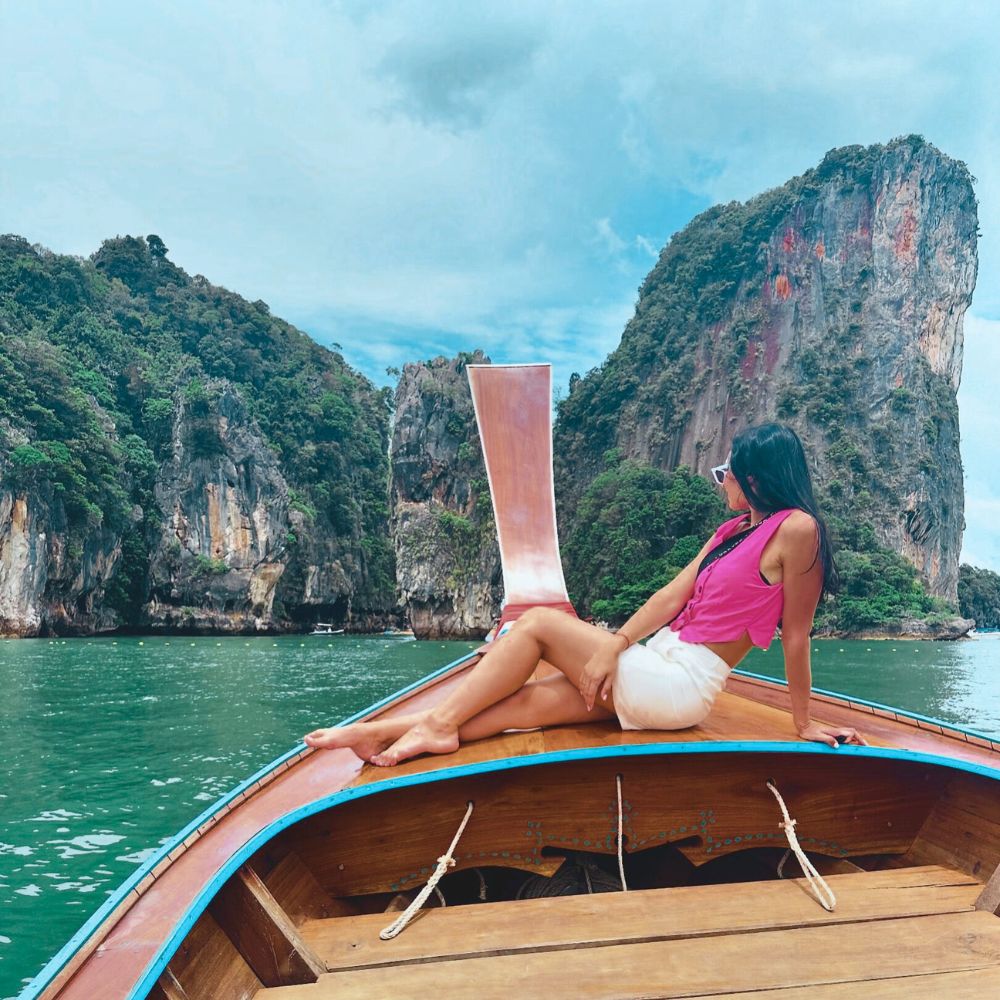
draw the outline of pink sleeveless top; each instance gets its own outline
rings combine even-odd
[[[747,631],[754,646],[767,649],[774,634],[783,609],[783,583],[767,584],[761,576],[759,566],[761,553],[780,525],[796,508],[778,511],[732,550],[714,561],[699,575],[691,598],[669,627],[684,641],[695,643],[731,641],[740,638]],[[723,523],[713,535],[713,548],[734,534],[748,516],[744,514]]]

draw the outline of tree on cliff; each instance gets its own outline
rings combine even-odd
[[[989,570],[966,564],[960,566],[959,597],[961,612],[964,616],[974,619],[977,628],[990,629],[1000,629],[1000,575]]]
[[[712,485],[683,466],[668,474],[652,467],[622,460],[616,451],[605,457],[609,468],[592,483],[581,500],[577,514],[578,527],[563,547],[563,558],[569,595],[578,612],[619,624],[626,620],[652,593],[667,583],[695,557],[706,539],[725,518],[726,507]]]

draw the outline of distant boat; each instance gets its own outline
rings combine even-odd
[[[312,632],[308,633],[311,635],[330,635],[341,634],[345,631],[343,628],[335,629],[332,624],[317,622]]]
[[[396,629],[386,628],[380,635],[384,638],[414,638],[414,633],[412,629]]]

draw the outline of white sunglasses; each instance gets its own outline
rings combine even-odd
[[[724,464],[714,467],[710,471],[711,475],[714,481],[717,485],[722,485],[724,481],[726,472],[730,469],[731,452]]]

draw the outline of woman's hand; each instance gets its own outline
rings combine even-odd
[[[580,678],[579,689],[589,713],[593,708],[599,690],[602,700],[606,700],[611,692],[617,668],[619,645],[616,643],[607,648],[603,648],[593,655],[584,667]]]
[[[825,743],[836,749],[840,743],[848,743],[862,745],[868,745],[866,741],[856,729],[849,727],[837,727],[810,721],[805,727],[797,727],[799,736],[808,740]]]

